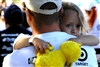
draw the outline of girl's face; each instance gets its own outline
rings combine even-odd
[[[81,23],[80,23],[78,15],[76,11],[72,10],[67,10],[64,17],[61,19],[61,25],[60,23],[61,31],[62,31],[67,33],[73,35],[77,36],[80,35],[81,27]]]

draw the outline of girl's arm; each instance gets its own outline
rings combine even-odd
[[[21,48],[24,47],[31,45],[28,43],[28,40],[32,37],[30,35],[26,35],[22,33],[20,34],[19,34],[17,38],[15,40],[13,44],[13,49],[16,49],[14,50],[19,49]]]
[[[30,45],[28,41],[29,41],[30,37],[28,38],[22,38],[17,41],[14,46],[14,49],[20,49],[24,47],[26,47]]]
[[[77,38],[73,38],[69,39],[71,40],[84,44],[82,45],[87,45],[94,46],[98,44],[99,43],[99,39],[97,37],[90,35],[80,35],[82,36],[78,36]],[[35,51],[37,52],[44,53],[47,48],[48,50],[49,45],[48,47],[48,43],[50,46],[51,44],[42,40],[38,38],[34,38],[32,42],[34,47],[35,47]],[[30,37],[28,38],[23,38],[17,41],[14,46],[14,49],[18,49],[29,46],[30,45],[29,42]]]
[[[92,35],[82,35],[80,36],[76,37],[78,38],[73,38],[69,39],[80,43],[84,45],[86,45],[95,46],[99,44],[99,39],[96,37]]]
[[[34,38],[32,42],[34,47],[35,47],[36,54],[38,52],[42,53],[41,54],[45,52],[45,50],[49,48],[49,44],[50,46],[51,44],[42,40],[38,38]],[[22,38],[15,43],[14,48],[15,49],[20,49],[24,47],[30,46],[29,41],[30,37],[28,38]]]

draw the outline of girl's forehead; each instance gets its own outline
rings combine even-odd
[[[66,15],[65,13],[64,20],[67,22],[65,23],[70,23],[81,24],[80,19],[79,21],[79,17],[76,11],[74,10],[66,10]]]
[[[67,9],[65,12],[65,14],[72,14],[73,13],[77,14],[77,11],[71,9]]]
[[[75,19],[79,18],[77,12],[73,10],[67,10],[65,13],[64,17],[67,19],[67,18],[71,19],[69,18],[73,19],[77,18]]]

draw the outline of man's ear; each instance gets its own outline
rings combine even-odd
[[[26,8],[26,17],[28,22],[31,18],[30,19],[30,14],[29,9]]]
[[[31,14],[30,13],[29,9],[26,8],[26,18],[29,25],[31,25],[32,19],[33,18]]]
[[[60,18],[63,14],[63,8],[61,8],[59,12]]]
[[[59,19],[61,22],[61,19],[63,15],[63,8],[61,8],[59,12]]]

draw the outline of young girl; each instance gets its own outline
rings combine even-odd
[[[86,30],[87,31],[85,23],[86,23],[84,17],[84,16],[80,9],[79,8],[79,7],[72,3],[68,2],[64,2],[63,5],[63,15],[61,15],[60,21],[61,21],[60,25],[61,31],[63,31],[70,34],[77,36],[77,38],[72,38],[68,40],[72,40],[80,43],[84,45],[91,45],[89,46],[82,46],[82,55],[79,60],[74,63],[73,66],[73,67],[80,66],[78,67],[87,66],[89,67],[92,66],[98,67],[97,65],[97,61],[96,59],[94,50],[91,46],[97,45],[99,42],[98,38],[94,37],[96,36],[89,35],[85,35]],[[44,41],[37,38],[34,38],[32,41],[32,42],[34,45],[36,52],[38,52],[38,51],[42,53],[43,53],[46,51],[44,50],[48,48],[48,44],[51,44],[49,43]],[[28,38],[22,38],[15,43],[14,44],[14,49],[19,49],[23,47],[31,45],[28,43],[28,41],[30,38],[30,37]],[[93,62],[91,63],[88,62],[92,61],[91,57],[92,59],[93,57]]]

